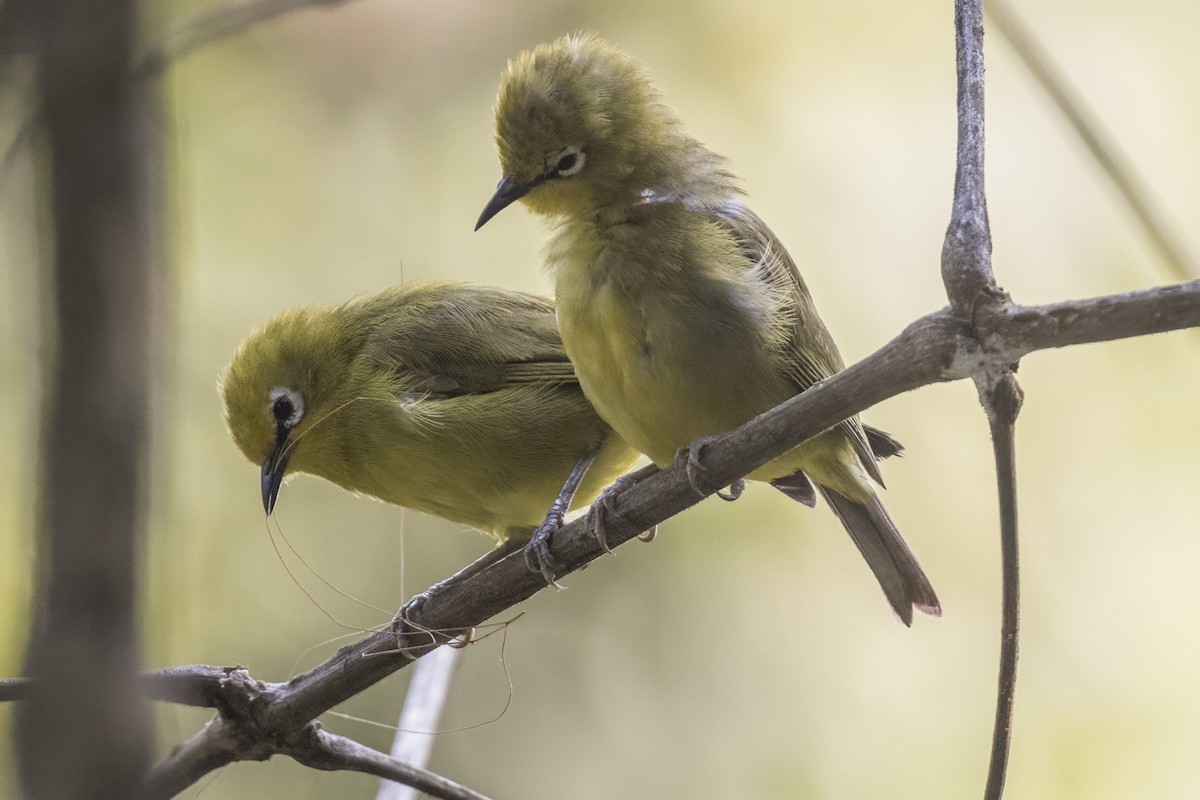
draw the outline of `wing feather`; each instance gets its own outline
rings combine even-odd
[[[817,312],[810,293],[792,258],[770,228],[757,215],[738,200],[732,199],[710,211],[728,228],[745,260],[746,269],[774,300],[776,334],[768,339],[778,348],[778,363],[799,392],[843,369],[845,365],[836,345]],[[862,426],[857,416],[841,422],[838,426],[847,436],[864,467],[874,480],[883,485],[882,477]]]
[[[441,282],[404,284],[360,304],[361,318],[374,320],[375,327],[365,341],[363,356],[389,369],[401,383],[400,392],[447,397],[490,392],[520,384],[569,384],[579,382],[561,344],[552,301],[538,296],[494,288]]]

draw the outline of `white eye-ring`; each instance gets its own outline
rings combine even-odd
[[[566,148],[560,153],[555,161],[554,171],[557,177],[570,177],[580,172],[585,165],[586,157],[580,146],[573,145]]]
[[[271,389],[268,395],[268,412],[275,421],[286,429],[294,428],[303,417],[305,409],[304,401],[300,393],[288,387],[279,386]]]

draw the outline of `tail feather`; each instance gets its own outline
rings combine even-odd
[[[880,461],[894,456],[901,457],[905,454],[905,447],[890,434],[874,427],[864,424],[863,429],[867,441],[876,460]]]
[[[771,485],[793,500],[814,509],[817,503],[817,497],[814,485],[803,471],[798,471],[789,476],[774,479],[770,481]]]
[[[941,616],[941,608],[932,585],[887,513],[878,497],[874,496],[865,504],[854,501],[826,487],[818,486],[820,492],[848,532],[874,574],[896,614],[906,626],[911,626],[914,608],[933,616]]]

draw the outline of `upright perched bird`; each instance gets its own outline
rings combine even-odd
[[[722,158],[688,135],[645,66],[609,43],[592,35],[576,35],[538,46],[510,62],[501,82],[496,109],[496,140],[503,176],[476,229],[515,200],[556,222],[546,261],[554,282],[560,331],[585,393],[607,424],[661,467],[671,464],[679,447],[730,430],[845,367],[791,257],[767,225],[743,203],[743,193]],[[934,590],[878,498],[873,483],[883,483],[875,460],[900,447],[885,434],[872,431],[876,452],[856,417],[801,445],[751,474],[811,507],[822,494],[853,538],[901,621],[911,625],[913,607],[930,614],[941,613]]]
[[[222,383],[228,427],[238,447],[254,464],[260,464],[264,510],[271,514],[285,474],[310,472],[346,489],[471,526],[510,546],[496,550],[498,556],[527,541],[570,475],[578,485],[577,499],[588,501],[639,457],[592,409],[563,350],[551,301],[519,292],[449,283],[408,283],[364,299],[329,308],[288,310],[242,343]]]

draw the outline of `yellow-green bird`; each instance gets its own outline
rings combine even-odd
[[[562,338],[584,391],[599,413],[623,438],[662,467],[672,463],[679,448],[699,439],[728,431],[842,369],[843,362],[791,257],[767,225],[743,203],[743,193],[722,158],[691,137],[661,97],[656,81],[641,63],[600,38],[582,33],[541,45],[510,62],[503,76],[496,108],[496,140],[503,176],[476,229],[516,199],[556,223],[547,254]],[[822,494],[865,557],[899,619],[910,625],[914,608],[936,616],[941,608],[932,586],[880,502],[874,486],[883,483],[876,462],[900,447],[884,433],[871,431],[876,450],[856,417],[792,450],[751,474],[811,507]],[[693,452],[690,467],[700,468]]]
[[[557,330],[552,302],[516,291],[439,282],[421,282],[399,285],[371,297],[328,308],[291,310],[272,320],[241,344],[221,384],[228,426],[239,449],[260,468],[264,511],[271,514],[285,474],[310,473],[346,489],[467,525],[498,539],[497,558],[525,543],[555,501],[563,512],[573,499],[589,501],[639,456],[601,420],[583,395]]]

